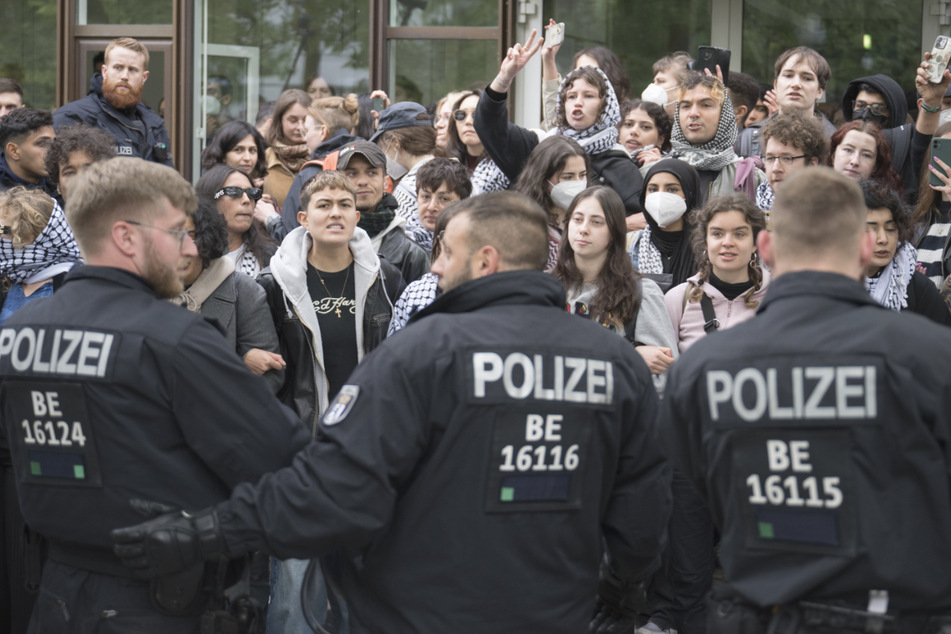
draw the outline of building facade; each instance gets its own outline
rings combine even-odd
[[[658,3],[641,0],[149,0],[4,0],[0,5],[0,76],[20,80],[29,106],[51,109],[85,95],[96,55],[114,37],[129,36],[142,40],[151,50],[150,76],[144,95],[145,103],[166,116],[176,164],[187,177],[197,177],[197,159],[215,125],[229,117],[254,121],[258,108],[288,88],[305,88],[320,76],[336,95],[384,88],[394,101],[408,99],[429,105],[450,91],[489,83],[506,48],[552,18],[566,24],[566,39],[557,59],[560,70],[567,70],[577,49],[604,44],[620,56],[636,94],[652,79],[651,64],[665,53],[711,44],[732,49],[732,70],[742,70],[765,82],[772,82],[772,63],[782,50],[801,44],[815,48],[827,57],[834,72],[825,96],[829,109],[837,105],[849,79],[880,72],[894,77],[906,90],[912,90],[915,67],[938,35],[951,29],[951,1],[942,0],[667,0]],[[513,100],[515,120],[531,126],[539,120],[540,65],[533,61],[519,79]]]

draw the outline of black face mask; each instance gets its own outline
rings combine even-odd
[[[887,127],[888,117],[885,115],[875,114],[868,108],[853,110],[853,120],[869,120],[873,121],[883,128]]]

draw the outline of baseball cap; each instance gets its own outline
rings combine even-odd
[[[369,140],[374,141],[383,133],[390,130],[416,126],[422,126],[433,127],[433,121],[423,106],[414,102],[404,101],[392,105],[384,110],[380,114],[376,133]]]
[[[342,170],[346,169],[351,158],[355,155],[362,155],[373,167],[384,167],[386,163],[385,155],[380,147],[374,143],[362,140],[347,144],[339,150],[337,164],[337,169]]]

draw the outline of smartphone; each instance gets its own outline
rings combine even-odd
[[[547,28],[545,38],[545,46],[552,47],[561,44],[564,39],[565,23],[558,23]]]
[[[948,65],[949,59],[949,54],[951,54],[951,39],[942,35],[937,37],[932,51],[928,69],[929,79],[930,83],[940,83],[942,79],[944,72]]]
[[[951,138],[933,138],[931,142],[931,149],[932,157],[936,157],[943,161],[947,165],[951,166]],[[929,183],[933,186],[940,187],[946,185],[934,173],[929,171]],[[939,166],[932,161],[932,164],[939,170],[943,169]],[[951,176],[951,174],[946,174],[946,176]]]
[[[381,97],[376,97],[372,99],[372,110],[378,112],[382,112],[385,108],[385,100]]]
[[[698,55],[696,61],[691,65],[691,69],[702,73],[706,68],[716,77],[716,66],[719,65],[723,78],[724,85],[728,84],[729,76],[729,70],[731,55],[731,51],[728,49],[710,46],[700,46],[698,49]]]

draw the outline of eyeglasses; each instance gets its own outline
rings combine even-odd
[[[254,187],[246,188],[242,188],[235,186],[228,186],[220,189],[215,194],[214,199],[217,200],[224,195],[234,199],[239,199],[245,194],[253,201],[259,200],[263,194],[263,189]]]
[[[189,231],[182,229],[170,229],[146,224],[131,220],[124,220],[128,224],[141,227],[155,229],[167,233],[176,237],[179,242],[179,248],[183,247],[186,236],[194,238],[191,236]]]
[[[776,161],[780,161],[784,165],[788,166],[792,165],[794,161],[805,158],[807,155],[793,156],[786,155],[776,156],[768,155],[763,158],[765,164],[770,165],[774,164]]]
[[[883,116],[888,116],[890,111],[886,104],[878,103],[874,103],[870,104],[863,101],[855,101],[854,103],[853,110],[869,109],[872,114]]]
[[[474,110],[464,110],[460,109],[456,110],[452,113],[453,119],[461,122],[466,120],[470,116],[474,116]]]

